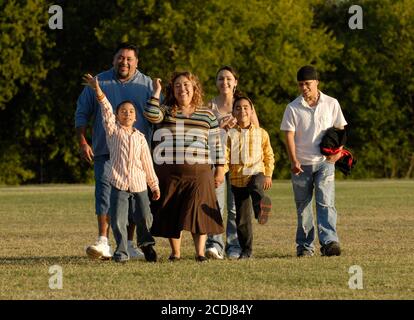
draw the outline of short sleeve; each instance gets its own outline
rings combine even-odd
[[[285,110],[281,124],[280,129],[283,131],[296,131],[296,125],[294,115],[294,113],[291,105],[288,105]]]

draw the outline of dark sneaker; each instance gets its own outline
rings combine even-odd
[[[308,250],[302,250],[297,252],[297,257],[311,257],[315,254],[312,251]]]
[[[251,254],[247,252],[242,252],[239,257],[238,260],[250,259],[251,258]]]
[[[208,262],[208,258],[204,256],[196,256],[195,259],[196,261],[201,263]]]
[[[265,224],[268,220],[269,215],[270,217],[272,205],[270,197],[264,196],[262,200],[260,202],[260,211],[258,215],[258,223],[261,224]]]
[[[333,241],[329,243],[322,246],[320,249],[322,256],[340,256],[341,252],[341,250],[338,242]]]
[[[153,247],[153,245],[149,245],[141,247],[142,252],[143,251],[146,261],[151,262],[156,262],[157,260],[157,256],[156,252]]]
[[[124,258],[114,257],[113,259],[116,263],[120,263],[123,264],[129,261],[129,260],[128,258]]]

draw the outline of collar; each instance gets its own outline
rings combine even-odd
[[[305,100],[302,94],[300,97],[301,97],[301,98],[300,102],[302,106],[309,108],[313,108],[312,109],[316,108],[319,104],[324,102],[325,98],[325,95],[319,90],[318,89],[319,97],[318,101],[315,107],[310,107],[308,103]]]
[[[131,134],[141,133],[137,128],[133,127],[132,128],[132,132],[129,134],[133,135]],[[120,129],[124,131],[129,133],[129,131],[127,131],[122,125],[121,126],[117,120],[117,124]]]
[[[241,129],[246,129],[250,131],[254,129],[258,129],[259,127],[255,125],[252,122],[248,128],[242,128],[237,124],[235,128],[239,131],[243,130]]]

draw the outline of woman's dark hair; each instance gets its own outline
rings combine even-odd
[[[231,66],[227,65],[223,66],[217,71],[216,76],[216,80],[218,76],[218,75],[221,71],[226,70],[232,73],[235,79],[238,80],[239,78],[237,71]]]

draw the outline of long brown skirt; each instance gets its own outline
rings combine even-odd
[[[159,180],[161,195],[159,201],[152,201],[151,208],[154,217],[151,232],[153,236],[157,236],[169,238],[179,238],[182,230],[185,230],[195,234],[220,234],[224,232],[223,223],[215,193],[213,174],[210,165],[202,164],[165,164],[161,165],[155,165],[155,170]]]

